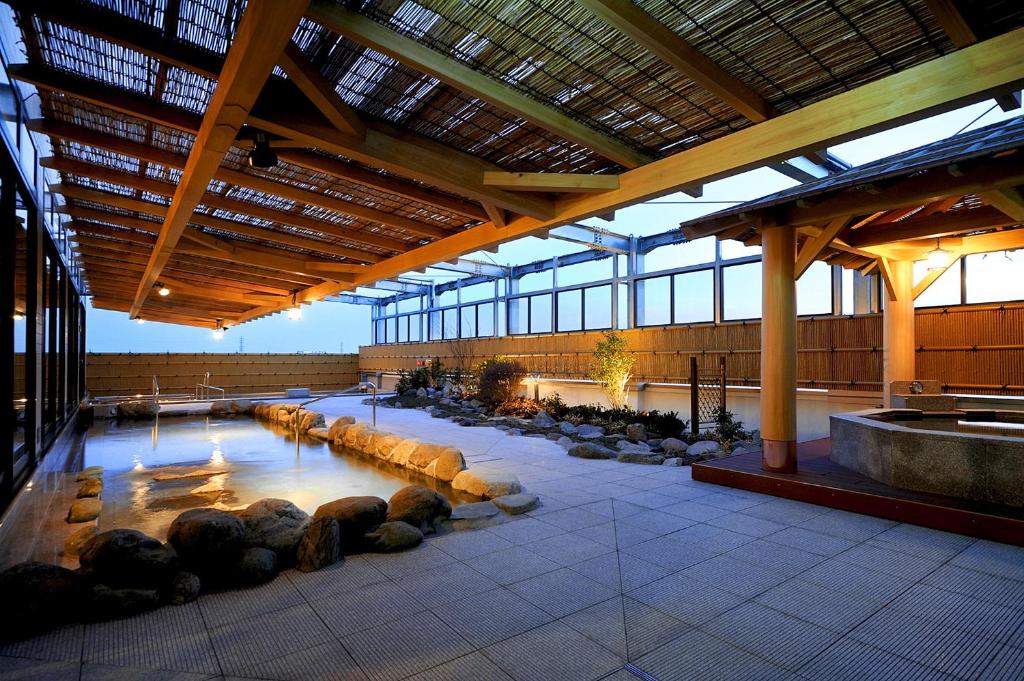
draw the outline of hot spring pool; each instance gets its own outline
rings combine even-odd
[[[289,430],[246,418],[166,417],[150,421],[98,421],[89,431],[82,445],[85,466],[104,466],[103,508],[99,520],[99,529],[135,528],[162,540],[172,519],[188,508],[211,507],[228,510],[243,507],[259,499],[270,497],[288,499],[310,514],[322,503],[346,496],[370,495],[388,499],[396,490],[413,483],[435,488],[456,504],[473,500],[432,479],[311,439],[301,438],[298,448]]]

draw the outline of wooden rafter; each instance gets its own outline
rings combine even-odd
[[[1011,219],[1019,223],[1024,222],[1024,193],[1020,188],[1007,186],[979,193],[979,197],[988,204]]]
[[[490,171],[484,173],[484,184],[512,191],[535,191],[561,193],[580,193],[609,191],[620,187],[617,175],[576,174],[572,173],[546,173],[500,172]]]
[[[294,42],[287,45],[281,56],[280,65],[289,78],[339,131],[361,138],[365,136],[365,126],[355,111],[344,102],[309,61]]]
[[[875,246],[910,239],[945,236],[967,231],[973,231],[1008,226],[1017,222],[1000,211],[989,207],[939,214],[892,223],[882,224],[871,223],[849,232],[845,239],[849,244],[862,247]]]
[[[269,0],[251,0],[244,11],[198,133],[148,265],[140,283],[129,316],[137,315],[167,262],[187,224],[236,136],[248,117],[248,113],[297,25],[307,2],[276,3]]]
[[[920,281],[914,285],[912,292],[912,296],[915,300],[921,295],[951,267],[959,262],[962,254],[958,252],[952,252],[949,262],[943,267],[938,269],[930,269]]]
[[[427,184],[476,201],[488,200],[509,210],[540,219],[550,217],[554,207],[548,198],[520,193],[511,193],[483,186],[481,178],[483,171],[501,169],[472,155],[379,122],[368,124],[366,139],[361,141],[336,129],[309,103],[309,111],[303,110],[304,101],[297,101],[296,94],[300,92],[290,84],[272,81],[250,114],[251,122],[266,131],[299,141],[306,146],[349,157],[358,162]],[[181,48],[180,41],[168,40],[145,24],[120,17],[117,21],[111,21],[112,12],[78,6],[66,13],[76,29],[209,78],[216,78],[224,63],[218,56],[198,50]],[[63,23],[64,12],[44,3],[15,0],[20,11],[39,15],[57,23]],[[103,85],[90,81],[85,91],[104,92]],[[439,207],[450,199],[439,195]],[[119,30],[109,30],[115,24]]]
[[[335,3],[324,0],[311,0],[307,17],[357,43],[382,53],[503,110],[521,117],[546,130],[594,151],[628,168],[635,168],[650,162],[651,158],[619,141],[572,119],[553,108],[545,105],[500,81],[485,75],[465,64],[430,48],[424,44],[393,31],[372,20]]]
[[[926,4],[939,24],[956,47],[962,49],[978,42],[975,32],[963,15],[957,7],[955,0],[924,0]],[[1000,94],[994,97],[1003,111],[1011,111],[1021,106],[1020,91]]]
[[[701,53],[677,34],[631,1],[615,0],[575,0],[581,5],[619,31],[753,122],[762,122],[774,115],[771,105],[749,87]]]
[[[1016,30],[769,120],[620,175],[620,189],[599,194],[564,198],[557,201],[556,216],[546,220],[520,216],[501,229],[488,223],[418,248],[371,267],[344,286],[319,285],[297,293],[298,300],[317,300],[361,284],[392,277],[553,227],[587,218],[725,176],[733,172],[756,167],[774,159],[791,158],[805,150],[817,148],[873,132],[892,124],[916,119],[971,101],[977,101],[1024,82],[1024,28]],[[240,322],[278,311],[268,306],[245,313]],[[1005,177],[1024,168],[1011,171],[1005,167],[998,170]],[[856,214],[849,210],[831,216]]]
[[[824,227],[818,235],[807,240],[798,254],[794,271],[794,278],[799,279],[830,244],[847,226],[851,220],[850,216],[843,216],[832,220]]]

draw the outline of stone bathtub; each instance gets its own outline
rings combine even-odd
[[[830,419],[831,443],[831,458],[834,462],[892,487],[1020,508],[1024,507],[1024,412],[989,410],[961,410],[950,412],[923,412],[919,410],[887,409],[832,415]]]

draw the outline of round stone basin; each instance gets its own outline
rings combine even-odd
[[[830,416],[831,459],[839,464],[892,487],[1020,508],[1024,506],[1024,412],[993,410],[961,410],[949,412],[923,412],[919,410],[890,409],[838,414]]]

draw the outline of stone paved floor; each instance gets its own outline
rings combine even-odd
[[[416,550],[400,554],[358,556],[316,574],[288,572],[261,588],[202,597],[188,606],[170,607],[127,620],[67,628],[39,638],[0,648],[0,679],[296,679],[536,680],[637,679],[631,667],[657,679],[1024,679],[1024,549],[692,481],[689,470],[570,459],[559,446],[543,440],[509,437],[493,429],[462,428],[409,411],[380,410],[380,428],[460,445],[473,463],[513,469],[528,488],[542,497],[544,506],[524,517],[492,528],[432,538]],[[367,416],[366,407],[338,400],[323,410]]]

